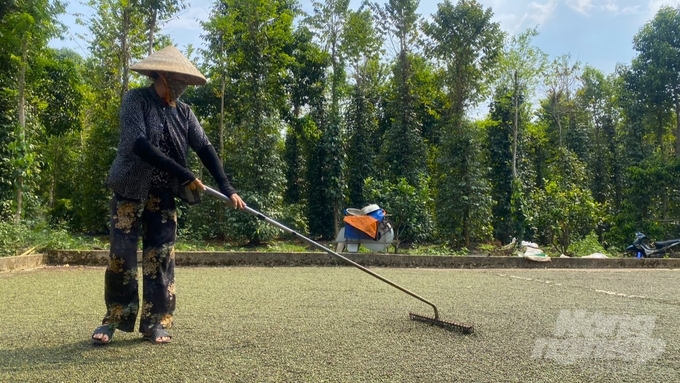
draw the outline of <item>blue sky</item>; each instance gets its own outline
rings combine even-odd
[[[494,14],[494,21],[499,22],[503,30],[511,34],[520,33],[529,28],[537,27],[539,34],[533,41],[535,45],[553,58],[564,54],[570,54],[573,60],[596,67],[606,73],[612,73],[617,63],[629,63],[635,55],[632,45],[633,37],[646,22],[650,20],[662,5],[680,6],[680,0],[477,0],[486,8],[491,8]],[[164,25],[162,32],[169,35],[182,51],[189,43],[197,47],[202,46],[200,22],[208,18],[213,0],[191,0],[189,8],[177,17]],[[75,13],[84,14],[86,18],[93,13],[92,10],[79,4],[77,0],[68,5],[67,14],[59,18],[70,27],[70,32],[60,41],[54,41],[50,44],[55,47],[68,47],[86,55],[87,43],[75,36],[88,32],[82,27],[75,25]],[[438,1],[421,0],[419,12],[425,19],[436,12]],[[311,12],[311,0],[299,0],[304,11]],[[360,5],[360,0],[352,0],[350,8],[355,9]]]

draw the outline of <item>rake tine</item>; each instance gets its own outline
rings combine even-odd
[[[456,331],[465,334],[472,334],[474,331],[474,326],[466,324],[445,321],[440,319],[422,315],[414,313],[409,313],[410,319],[427,323],[452,331]]]
[[[386,283],[411,296],[432,307],[434,311],[434,317],[429,317],[416,314],[410,313],[410,319],[423,322],[429,323],[446,329],[459,331],[465,334],[469,334],[473,332],[473,326],[444,321],[439,318],[439,313],[436,305],[428,300],[395,283],[380,275],[364,267],[344,256],[331,250],[278,222],[247,206],[243,209],[248,213],[255,216],[259,219],[271,224],[284,231],[308,243],[313,246],[322,250],[344,261],[366,273]],[[205,192],[224,201],[231,202],[229,198],[217,191],[205,185]]]

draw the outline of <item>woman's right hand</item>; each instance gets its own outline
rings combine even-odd
[[[198,188],[200,191],[204,191],[205,189],[205,187],[199,179],[194,179],[188,186],[190,190],[194,190]]]

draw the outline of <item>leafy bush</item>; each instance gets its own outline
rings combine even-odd
[[[427,179],[423,179],[419,188],[409,185],[406,179],[402,178],[396,183],[376,180],[370,177],[365,180],[364,188],[365,200],[379,205],[389,214],[389,218],[395,231],[395,239],[408,242],[424,241],[432,237],[433,225],[432,218],[427,206],[431,204],[430,192],[427,183]]]
[[[71,234],[64,228],[53,228],[43,223],[33,224],[35,225],[21,224],[0,223],[0,257],[13,256],[19,255],[28,250],[35,247],[34,251],[39,252],[51,249],[82,249],[105,248],[108,246],[108,238],[103,240],[97,237],[75,236]]]
[[[607,254],[607,252],[599,241],[597,235],[594,233],[590,233],[584,238],[578,241],[573,242],[570,246],[570,254],[577,256],[586,256],[594,253],[598,253]]]
[[[550,167],[552,179],[545,183],[544,189],[534,189],[530,196],[532,208],[528,212],[527,221],[537,235],[536,242],[554,246],[559,252],[567,254],[569,248],[573,242],[581,240],[594,230],[602,220],[604,210],[601,204],[597,203],[594,199],[591,191],[583,186],[587,179],[585,167],[571,151],[561,148],[559,158]]]
[[[466,247],[456,248],[450,243],[443,243],[439,244],[435,244],[427,245],[420,244],[411,246],[406,252],[411,255],[438,256],[466,256],[470,254],[470,251]]]
[[[23,225],[16,225],[8,223],[0,223],[0,257],[9,256],[14,256],[18,255],[26,249],[32,247],[27,245],[28,239],[30,236],[30,232],[29,228]]]

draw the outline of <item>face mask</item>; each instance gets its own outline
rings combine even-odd
[[[167,78],[166,81],[167,87],[170,92],[170,99],[175,102],[184,93],[188,86],[188,85],[180,81],[171,78]]]

